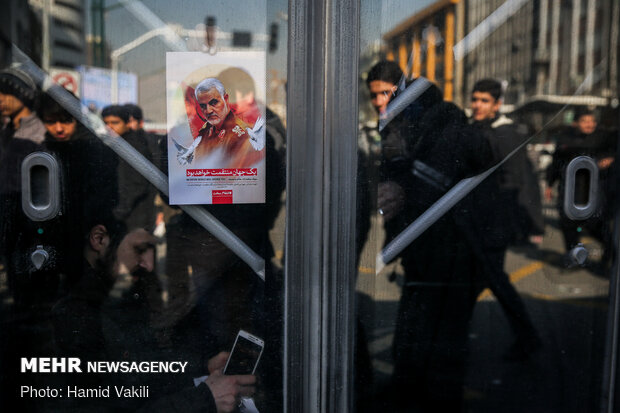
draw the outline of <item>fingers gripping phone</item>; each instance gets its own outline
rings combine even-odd
[[[229,357],[223,371],[224,374],[231,375],[249,375],[254,374],[264,347],[264,341],[260,338],[253,335],[241,329],[237,336]]]

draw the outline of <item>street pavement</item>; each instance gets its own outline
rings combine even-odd
[[[514,340],[503,310],[490,291],[486,290],[479,296],[470,325],[468,366],[464,389],[465,412],[599,412],[604,360],[609,288],[608,270],[603,270],[600,261],[603,249],[601,244],[584,234],[582,241],[590,253],[585,267],[566,269],[563,264],[563,248],[562,235],[557,226],[558,212],[547,204],[545,211],[546,228],[542,243],[511,248],[507,253],[505,269],[523,301],[543,341],[542,348],[520,361],[506,361],[503,356]],[[393,368],[391,351],[394,328],[403,275],[397,263],[393,263],[376,275],[374,271],[375,257],[383,243],[380,217],[374,216],[368,241],[361,257],[357,287],[359,312],[372,360],[374,384],[375,389],[385,389]]]

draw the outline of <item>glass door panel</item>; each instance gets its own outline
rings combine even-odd
[[[286,137],[286,99],[288,6],[286,2],[114,1],[10,2],[3,45],[0,78],[0,106],[3,118],[1,160],[0,323],[0,404],[24,411],[219,410],[255,405],[261,411],[282,411],[283,264]]]
[[[357,285],[359,330],[356,364],[357,405],[396,411],[596,411],[607,407],[613,345],[615,292],[610,286],[615,277],[616,157],[618,134],[618,20],[618,5],[608,1],[575,2],[471,1],[435,1],[362,2],[360,46],[360,169],[367,177],[368,189],[358,193],[358,203],[369,207],[358,211],[358,237],[365,242],[360,254]]]

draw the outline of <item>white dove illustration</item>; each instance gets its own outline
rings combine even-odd
[[[180,165],[186,165],[190,164],[193,160],[194,156],[194,152],[196,148],[201,141],[203,136],[198,136],[193,142],[191,146],[188,149],[181,145],[173,138],[172,139],[175,146],[178,151],[177,155],[177,159]]]
[[[249,139],[252,146],[257,152],[263,149],[265,145],[265,134],[263,128],[265,124],[265,120],[261,117],[258,117],[255,123],[253,128],[246,128],[246,130],[249,135]]]

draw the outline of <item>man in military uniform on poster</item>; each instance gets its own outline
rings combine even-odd
[[[253,134],[253,129],[258,130],[264,122],[259,121],[252,127],[234,114],[231,110],[228,96],[222,83],[217,78],[207,78],[200,82],[195,88],[195,96],[205,121],[197,136],[188,151],[178,155],[179,162],[183,165],[191,163],[193,157],[199,165],[201,159],[209,157],[208,166],[218,168],[244,168],[252,166],[264,158],[264,139],[258,134]]]

